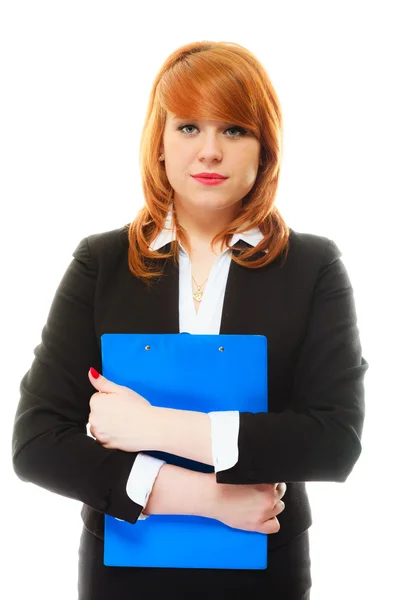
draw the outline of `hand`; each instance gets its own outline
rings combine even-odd
[[[287,487],[285,483],[277,484],[236,485],[226,484],[216,484],[216,500],[213,511],[213,517],[231,527],[239,529],[267,534],[277,533],[281,527],[276,516],[284,510],[285,506],[281,499],[285,493]]]
[[[89,416],[90,432],[102,446],[112,449],[118,449],[129,452],[134,452],[151,449],[150,439],[151,439],[153,415],[153,407],[150,402],[130,388],[116,384],[101,375],[96,379],[89,370],[89,380],[98,391],[91,396],[90,403],[90,412]]]

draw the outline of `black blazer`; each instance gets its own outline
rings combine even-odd
[[[222,314],[220,334],[262,334],[268,338],[269,413],[240,412],[239,459],[235,466],[216,475],[217,483],[242,484],[286,482],[285,509],[279,516],[280,532],[269,536],[269,547],[273,548],[307,529],[313,523],[304,481],[345,482],[361,452],[361,439],[364,417],[364,377],[369,365],[362,356],[352,287],[339,250],[333,241],[325,237],[290,230],[290,247],[286,261],[281,258],[263,268],[249,269],[231,262]],[[22,380],[13,433],[13,466],[19,478],[82,502],[82,517],[87,528],[99,537],[103,537],[103,512],[135,524],[143,507],[133,502],[126,494],[126,483],[136,454],[104,448],[86,433],[90,397],[95,391],[86,374],[91,365],[101,372],[100,336],[105,332],[179,333],[178,295],[179,269],[172,259],[163,261],[164,275],[151,290],[130,273],[127,262],[128,240],[126,227],[91,235],[80,242],[57,290],[31,367]],[[234,247],[249,246],[241,239]]]

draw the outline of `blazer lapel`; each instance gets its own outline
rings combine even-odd
[[[128,320],[133,331],[147,333],[179,333],[179,267],[172,258],[157,262],[157,266],[163,269],[163,276],[149,288],[142,281],[131,279],[134,289],[131,293],[135,300],[135,309]],[[254,297],[262,288],[261,269],[253,270],[242,267],[231,260],[228,276],[222,312],[220,333],[234,334],[239,333],[251,333],[254,316],[252,309]],[[241,248],[251,247],[243,240],[239,240],[233,247],[233,252],[237,254]],[[170,251],[171,243],[162,248],[165,252]],[[258,254],[253,258],[258,258]]]
[[[157,261],[158,268],[162,265],[164,274],[151,288],[147,289],[143,295],[144,301],[143,311],[141,312],[139,328],[141,332],[148,333],[179,333],[179,265],[175,264],[173,258],[162,261]],[[163,248],[163,252],[169,252],[171,248],[171,242]]]
[[[149,287],[141,281],[130,276],[129,271],[124,267],[128,277],[127,287],[124,293],[118,292],[118,302],[114,297],[114,301],[120,308],[118,323],[122,332],[130,331],[140,333],[179,333],[179,267],[172,258],[157,262],[157,267],[162,267],[164,275]],[[258,315],[260,308],[259,296],[265,293],[267,283],[266,270],[274,271],[277,267],[273,264],[260,269],[251,269],[238,265],[232,260],[230,264],[223,305],[220,330],[220,334],[262,334],[262,325],[265,318],[265,309],[262,309],[263,315]],[[233,246],[235,255],[239,253],[240,248],[251,247],[245,240],[240,240]],[[117,332],[115,320],[112,325],[103,320],[104,331],[111,330]],[[172,243],[168,243],[164,249],[169,252]],[[127,302],[127,298],[131,298],[132,302]],[[255,260],[259,254],[252,259]]]
[[[124,255],[124,260],[116,266],[113,275],[113,285],[105,285],[99,294],[101,298],[96,311],[97,316],[99,343],[102,333],[179,333],[179,266],[175,264],[172,258],[157,261],[155,265],[158,269],[163,270],[164,275],[157,280],[153,280],[149,286],[141,280],[132,276]],[[169,243],[164,250],[169,251],[170,245]]]
[[[265,269],[250,269],[239,265],[231,260],[226,287],[221,319],[220,334],[240,334],[261,333],[253,330],[257,321],[254,317],[254,300],[256,295],[260,293],[265,285]],[[239,255],[239,249],[251,247],[252,246],[243,240],[239,240],[233,247],[238,249],[233,251],[234,255]],[[260,252],[255,255],[252,260],[256,260],[262,253]]]

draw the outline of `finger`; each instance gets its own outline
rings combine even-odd
[[[285,510],[285,504],[283,501],[279,500],[276,504],[274,508],[274,514],[275,516],[279,514]]]
[[[280,524],[277,518],[273,517],[267,521],[265,521],[257,531],[261,532],[259,533],[272,534],[277,533],[280,529]]]
[[[279,483],[276,490],[278,499],[279,498],[280,500],[284,495],[286,493],[287,487],[286,483],[282,482],[283,483]]]
[[[90,381],[95,388],[100,392],[107,393],[111,393],[120,392],[121,386],[113,382],[102,375],[97,373],[91,368],[88,372],[88,376]]]
[[[89,407],[91,412],[95,412],[94,411],[96,407],[96,401],[101,402],[105,402],[109,399],[110,393],[100,392],[95,392],[91,397],[89,401]]]

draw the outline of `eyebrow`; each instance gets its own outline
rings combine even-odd
[[[190,117],[174,117],[173,116],[172,121],[176,121],[183,120],[185,121],[198,122],[202,120]],[[230,125],[233,123],[231,122],[227,122],[221,121],[222,125]]]

